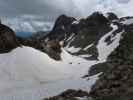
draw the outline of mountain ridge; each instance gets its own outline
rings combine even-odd
[[[61,55],[65,50],[65,54],[69,54],[70,56],[67,55],[65,60],[70,62],[66,65],[73,66],[77,66],[81,67],[83,65],[87,66],[84,62],[90,61],[96,61],[89,71],[88,69],[86,75],[84,75],[83,79],[88,79],[94,75],[94,76],[102,72],[99,76],[99,78],[93,86],[89,94],[83,91],[77,91],[73,90],[68,92],[64,92],[64,93],[55,97],[58,100],[63,97],[63,100],[67,100],[71,92],[74,95],[78,96],[79,92],[85,94],[80,97],[85,97],[89,100],[91,96],[95,100],[107,100],[112,99],[116,100],[120,99],[123,100],[132,99],[132,87],[133,80],[132,79],[133,52],[133,48],[132,44],[133,40],[133,17],[125,17],[119,18],[113,13],[104,14],[96,12],[84,19],[76,20],[75,18],[64,15],[59,16],[52,31],[51,31],[45,35],[41,35],[42,31],[37,37],[37,34],[31,38],[19,38],[15,36],[15,32],[5,26],[4,27],[4,33],[3,32],[2,26],[0,26],[2,30],[0,36],[1,40],[3,34],[6,34],[4,38],[7,43],[7,49],[9,49],[8,53],[13,50],[17,47],[26,46],[34,48],[38,51],[38,50],[48,55],[52,60],[57,60],[54,62],[60,62],[64,59]],[[6,42],[0,41],[1,45],[0,49],[5,50]],[[83,62],[71,62],[70,60],[77,59],[78,56],[78,60],[83,60]],[[8,43],[13,43],[12,49]],[[73,96],[69,98],[70,100],[74,98]],[[71,73],[74,75],[77,74],[75,70],[75,73]],[[49,98],[49,100],[54,100],[53,98]],[[72,59],[66,58],[71,57]],[[83,71],[86,70],[81,68]],[[87,65],[90,66],[88,62]],[[10,34],[10,37],[7,35]],[[80,70],[76,69],[78,71]],[[6,53],[8,52],[3,52]],[[77,100],[79,99],[74,99]]]

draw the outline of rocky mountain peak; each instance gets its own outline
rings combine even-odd
[[[60,15],[57,19],[55,23],[54,29],[55,28],[60,26],[64,26],[64,27],[72,24],[72,22],[76,20],[75,18],[66,16],[67,15]]]
[[[58,37],[58,40],[61,40],[65,38],[65,34],[68,34],[71,30],[71,26],[72,22],[76,20],[75,18],[66,16],[67,15],[62,15],[58,17],[52,30],[49,35],[49,38],[52,39],[57,39]]]
[[[110,21],[114,20],[118,20],[119,19],[116,14],[112,13],[113,12],[109,12],[107,13],[107,17]]]
[[[88,24],[91,25],[97,25],[106,24],[110,21],[101,13],[99,12],[95,12],[86,19]]]

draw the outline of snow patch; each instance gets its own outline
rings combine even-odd
[[[1,77],[0,84],[0,100],[41,100],[41,99],[46,97],[58,95],[60,93],[68,89],[82,89],[89,92],[89,91],[98,78],[98,76],[90,77],[89,80],[83,79],[81,77],[87,74],[90,67],[93,65],[99,63],[96,61],[89,61],[79,57],[74,56],[70,54],[63,49],[61,55],[62,61],[56,61],[47,56],[46,54],[35,49],[28,47],[23,47],[21,48],[19,47],[9,53],[4,54],[0,54],[0,79]],[[72,64],[69,63],[72,62]]]
[[[74,33],[65,41],[69,42],[68,41],[72,40],[75,34]]]
[[[89,99],[85,96],[86,97],[76,97],[76,99],[81,100],[87,100]]]
[[[76,53],[81,50],[81,48],[77,48],[73,46],[70,47],[70,44],[74,41],[75,37],[73,36],[75,36],[74,32],[66,41],[68,42],[67,47],[66,45],[65,50],[71,53]]]
[[[68,51],[71,53],[76,53],[80,51],[82,49],[80,48],[76,48],[72,46],[72,47],[67,48],[67,52]]]
[[[79,57],[84,58],[91,57],[93,55],[84,54],[86,55],[79,55]]]
[[[77,20],[75,21],[73,21],[72,24],[79,24],[79,21]]]
[[[82,50],[86,50],[85,51],[87,50],[94,45],[93,43],[87,46]]]
[[[113,30],[103,36],[99,41],[97,47],[99,56],[98,57],[99,61],[103,61],[102,62],[106,61],[106,60],[109,55],[109,53],[110,55],[113,50],[114,52],[115,47],[116,49],[118,45],[119,47],[119,42],[121,38],[121,36],[123,32],[123,31],[119,33],[118,33],[113,37],[112,37],[112,33],[118,29],[117,25],[110,24],[112,25],[110,26],[114,29]],[[107,45],[107,43],[105,41],[106,38],[108,37],[111,36],[112,38],[110,39],[114,41],[109,45]]]

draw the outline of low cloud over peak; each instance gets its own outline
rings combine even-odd
[[[22,19],[28,22],[34,21],[47,22],[54,22],[57,17],[62,14],[66,14],[70,16],[77,17],[85,17],[94,12],[94,11],[109,12],[113,12],[117,14],[119,16],[133,16],[132,9],[133,11],[133,0],[0,0],[0,17],[3,19],[14,20],[16,17],[16,20],[20,19],[20,20]],[[10,20],[9,22],[11,22]]]

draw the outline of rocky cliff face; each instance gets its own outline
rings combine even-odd
[[[15,35],[15,32],[13,30],[6,26],[0,23],[0,53],[6,53],[10,51],[19,46],[19,41],[18,43],[17,39]]]
[[[132,23],[133,18],[125,17],[127,18],[121,18],[120,24],[121,22],[125,31],[122,36],[123,37],[120,42],[120,44],[109,56],[107,62],[93,66],[91,72],[90,70],[91,75],[94,71],[98,73],[99,72],[103,72],[103,73],[100,77],[100,78],[93,87],[91,92],[90,94],[97,100],[132,100],[133,98],[132,94],[133,94],[133,57],[133,44],[132,46],[133,40],[133,21]]]

